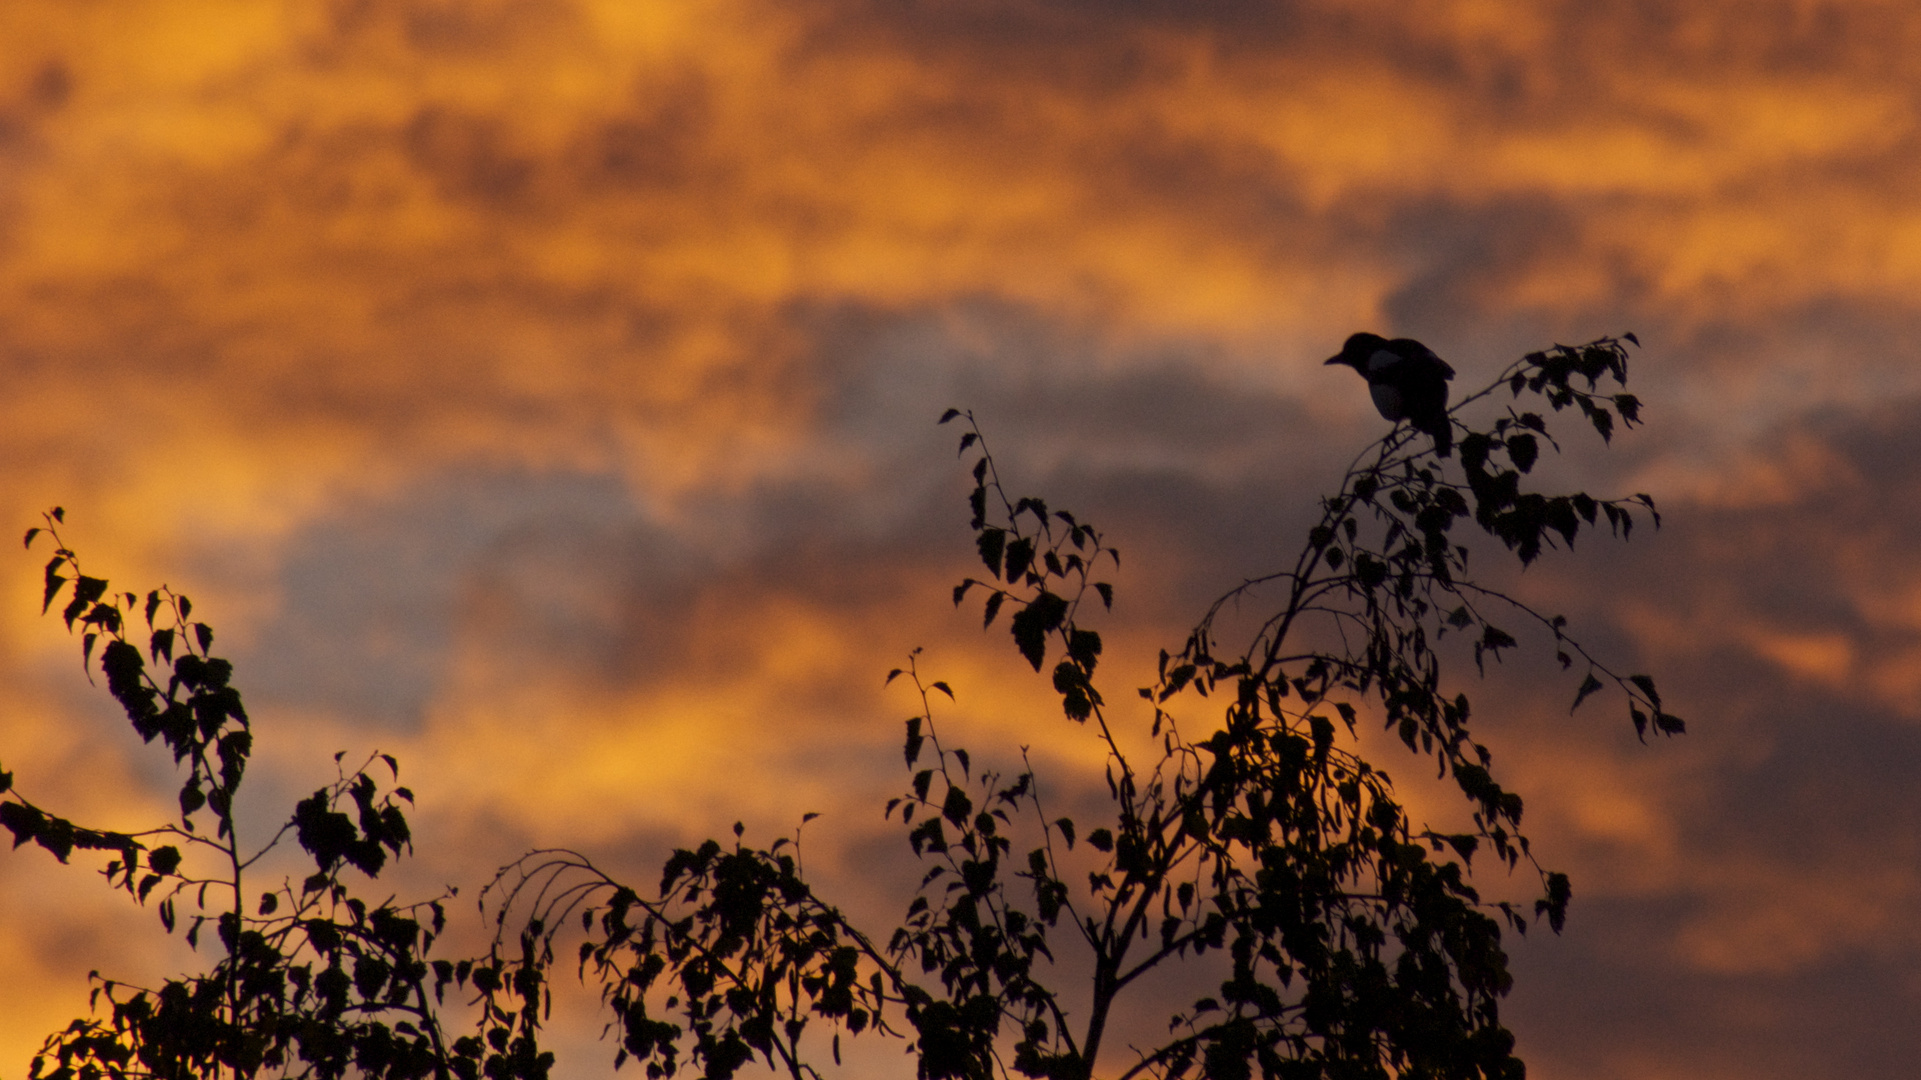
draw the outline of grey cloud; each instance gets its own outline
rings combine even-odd
[[[1695,729],[1686,739],[1642,750],[1615,712],[1561,723],[1568,693],[1522,669],[1483,693],[1498,763],[1566,747],[1640,768],[1668,768],[1681,869],[1646,895],[1578,878],[1570,936],[1520,947],[1522,1051],[1549,1077],[1614,1075],[1646,1062],[1759,1076],[1894,1075],[1915,1049],[1913,941],[1843,936],[1797,966],[1760,975],[1707,974],[1684,953],[1685,934],[1772,904],[1792,915],[1795,883],[1917,858],[1914,720],[1860,684],[1824,687],[1758,654],[1739,634],[1756,628],[1828,632],[1879,665],[1904,664],[1917,636],[1862,603],[1880,584],[1914,578],[1921,425],[1912,397],[1920,317],[1891,287],[1838,275],[1747,307],[1740,277],[1670,294],[1658,280],[1669,226],[1731,203],[1758,209],[1852,199],[1907,209],[1916,133],[1892,126],[1784,164],[1760,153],[1706,183],[1706,194],[1437,180],[1355,187],[1316,202],[1301,158],[1203,117],[1187,129],[1116,100],[1151,102],[1197,78],[1239,103],[1289,80],[1376,65],[1434,93],[1470,136],[1548,134],[1603,120],[1648,136],[1649,153],[1718,152],[1713,107],[1667,92],[1793,78],[1852,90],[1914,86],[1920,22],[1897,6],[1580,4],[1537,6],[1539,32],[1447,29],[1425,5],[817,5],[768,85],[799,93],[808,67],[869,58],[912,64],[897,96],[849,116],[845,142],[719,130],[736,87],[687,58],[623,75],[619,91],[570,113],[427,93],[366,109],[268,119],[268,135],[245,154],[203,165],[145,160],[135,223],[161,224],[155,257],[88,275],[9,264],[26,276],[6,303],[5,374],[47,429],[6,443],[20,463],[85,459],[100,477],[218,428],[370,446],[389,483],[330,496],[293,524],[269,582],[287,601],[238,658],[251,702],[300,702],[378,730],[411,731],[468,649],[616,691],[729,673],[686,615],[704,603],[749,613],[774,594],[914,644],[908,611],[948,616],[944,585],[972,568],[948,404],[976,410],[1017,492],[1038,494],[1104,528],[1127,555],[1112,627],[1172,643],[1204,602],[1293,551],[1313,503],[1375,427],[1334,430],[1341,379],[1250,373],[1249,350],[1204,326],[1138,332],[1109,324],[1098,252],[1060,270],[1098,298],[1069,314],[1017,288],[1061,236],[1019,232],[959,281],[883,294],[887,275],[958,259],[971,236],[942,224],[876,241],[935,258],[841,278],[807,270],[875,193],[839,188],[853,148],[923,146],[992,176],[1045,175],[1084,218],[1065,233],[1165,226],[1200,260],[1230,250],[1254,273],[1362,269],[1384,284],[1354,307],[1433,343],[1464,372],[1549,343],[1633,329],[1651,427],[1581,466],[1598,488],[1727,441],[1768,453],[1791,435],[1831,452],[1848,474],[1757,508],[1665,500],[1670,527],[1502,580],[1568,598],[1577,626],[1624,667],[1652,670]],[[591,34],[565,4],[341,4],[292,56],[324,91],[438,67],[565,54]],[[85,61],[34,57],[0,99],[0,201],[51,166],[39,155],[90,100]],[[632,431],[662,434],[661,445],[739,456],[733,433],[747,423],[781,426],[773,462],[650,502],[654,448],[624,454]],[[660,252],[765,225],[774,260],[795,256],[793,273],[740,287],[680,274]],[[870,706],[878,670],[796,679],[793,716],[822,721],[790,748],[802,769],[854,737],[826,721]],[[1572,263],[1592,292],[1525,306],[1513,298]],[[1696,638],[1644,638],[1634,605],[1668,605]],[[1542,851],[1605,868],[1582,835],[1537,836]],[[244,571],[203,550],[195,574],[239,588]],[[581,237],[605,263],[570,268],[554,238]],[[1714,881],[1714,867],[1741,864],[1761,883]]]

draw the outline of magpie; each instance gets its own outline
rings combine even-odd
[[[1408,420],[1411,426],[1432,436],[1437,457],[1449,458],[1453,445],[1453,428],[1447,413],[1448,381],[1454,377],[1454,370],[1423,343],[1407,338],[1389,340],[1370,332],[1351,334],[1340,353],[1324,362],[1328,365],[1342,364],[1353,368],[1368,380],[1371,398],[1381,416],[1391,421]]]

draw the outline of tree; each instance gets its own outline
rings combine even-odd
[[[471,966],[423,960],[446,921],[442,898],[405,906],[359,899],[342,877],[349,866],[371,880],[412,845],[402,804],[413,800],[406,787],[382,788],[372,771],[379,762],[397,780],[398,762],[378,754],[302,801],[260,850],[242,851],[232,810],[252,747],[251,727],[227,661],[212,655],[213,630],[191,619],[192,601],[163,587],[148,593],[142,606],[134,593],[109,594],[109,581],[81,573],[77,556],[58,535],[65,513],[57,507],[25,535],[29,547],[44,531],[57,549],[45,567],[44,611],[65,595],[64,622],[81,633],[83,661],[103,642],[98,666],[136,733],[149,745],[158,739],[185,772],[178,819],[132,834],[85,828],[32,804],[0,771],[0,823],[13,833],[15,849],[31,840],[65,864],[73,849],[113,851],[103,877],[142,904],[153,898],[167,933],[180,929],[182,903],[192,900],[183,935],[194,948],[210,923],[222,954],[207,973],[169,980],[155,989],[95,977],[92,1005],[106,1007],[51,1036],[30,1069],[33,1077],[153,1076],[170,1080],[283,1071],[338,1078],[351,1068],[379,1077],[478,1076],[479,1049],[443,1037],[437,1010],[448,982],[468,975]],[[284,880],[261,891],[249,910],[248,872],[291,834],[314,870],[297,885]],[[148,631],[145,651],[127,639],[138,609]],[[171,670],[159,675],[147,665],[164,661]]]
[[[954,690],[923,675],[917,652],[899,671],[919,704],[903,735],[908,789],[885,805],[926,871],[902,922],[883,937],[862,930],[806,881],[792,840],[753,846],[743,832],[669,856],[657,887],[625,884],[576,851],[533,851],[504,869],[481,893],[496,935],[485,957],[429,959],[445,920],[441,903],[367,906],[341,877],[349,866],[370,879],[412,844],[398,800],[368,773],[380,756],[299,804],[273,842],[292,834],[315,872],[243,904],[243,859],[228,815],[250,745],[239,699],[184,596],[148,594],[146,653],[125,639],[136,599],[84,575],[58,534],[45,590],[92,655],[142,738],[161,737],[187,771],[180,821],[132,836],[84,830],[9,793],[0,824],[65,858],[74,847],[115,851],[106,878],[144,902],[156,891],[170,933],[178,898],[197,889],[189,937],[213,920],[224,954],[206,974],[143,990],[103,981],[108,1016],[77,1020],[34,1063],[35,1077],[243,1075],[544,1078],[553,1059],[539,1047],[560,956],[601,988],[620,1065],[725,1078],[757,1061],[800,1079],[839,1062],[843,1035],[906,1039],[923,1080],[1015,1074],[1060,1080],[1094,1077],[1519,1077],[1524,1070],[1497,1008],[1511,986],[1501,934],[1543,918],[1558,933],[1572,895],[1567,877],[1538,866],[1521,829],[1523,801],[1494,778],[1491,752],[1472,737],[1470,700],[1443,677],[1442,639],[1464,637],[1478,669],[1520,643],[1494,619],[1535,623],[1565,669],[1581,668],[1572,705],[1612,687],[1641,736],[1682,732],[1646,675],[1616,675],[1569,636],[1565,619],[1541,613],[1469,574],[1468,522],[1526,564],[1600,526],[1625,539],[1653,501],[1526,490],[1555,415],[1575,411],[1604,439],[1639,420],[1622,340],[1533,352],[1452,410],[1463,429],[1457,477],[1399,427],[1356,459],[1291,566],[1249,579],[1220,597],[1139,694],[1153,753],[1134,752],[1097,681],[1103,641],[1091,624],[1115,597],[1102,575],[1120,556],[1093,526],[1005,488],[973,416],[949,410],[972,464],[971,525],[986,576],[960,582],[953,602],[979,599],[985,627],[1005,618],[1019,656],[1050,679],[1065,716],[1105,749],[1108,808],[1099,822],[1049,816],[1032,767],[1006,775],[941,742],[933,703]],[[1388,776],[1352,742],[1363,723],[1381,724],[1458,787],[1473,826],[1447,834],[1410,821]],[[1114,1051],[1116,1005],[1174,966],[1203,971],[1216,988],[1170,1007],[1170,1026],[1124,1056]],[[1471,881],[1476,856],[1540,875],[1532,910],[1481,898]],[[477,1008],[474,1034],[450,1040],[441,1013],[449,986]],[[218,872],[188,871],[179,849],[166,840],[214,858]],[[172,662],[164,689],[144,664]],[[1481,429],[1460,418],[1500,405]],[[1258,613],[1235,631],[1229,612]]]

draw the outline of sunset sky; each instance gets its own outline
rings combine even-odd
[[[1316,498],[1385,426],[1352,374],[1320,365],[1356,329],[1420,337],[1476,389],[1525,351],[1630,331],[1645,425],[1603,444],[1573,432],[1557,474],[1600,494],[1651,493],[1666,527],[1557,554],[1509,581],[1625,670],[1653,672],[1690,733],[1643,746],[1615,702],[1567,713],[1573,683],[1526,659],[1464,681],[1543,860],[1574,878],[1568,931],[1512,941],[1518,984],[1504,1008],[1536,1080],[1773,1080],[1910,1076],[1921,1051],[1921,195],[1921,11],[1909,0],[1108,2],[839,0],[15,0],[0,6],[0,523],[16,538],[57,503],[88,571],[134,591],[168,583],[216,628],[256,724],[255,833],[332,775],[332,754],[394,753],[418,799],[418,856],[393,888],[462,887],[458,919],[494,868],[532,846],[573,845],[647,880],[669,850],[743,823],[770,839],[811,811],[809,867],[850,907],[886,919],[916,876],[879,806],[900,787],[899,724],[917,702],[881,680],[910,653],[959,695],[943,722],[979,756],[1012,765],[1022,744],[1070,799],[1100,760],[997,630],[949,602],[973,564],[949,405],[974,410],[1011,485],[1092,520],[1125,555],[1107,635],[1108,698],[1126,701],[1216,594],[1291,557]],[[39,606],[44,545],[0,564],[0,763],[34,802],[106,829],[163,821],[178,781],[82,674],[74,641]],[[25,848],[0,858],[0,1080],[21,1079],[41,1038],[86,1011],[87,972],[154,979],[195,959],[85,870]],[[592,1009],[572,1020],[565,1078],[609,1074]]]

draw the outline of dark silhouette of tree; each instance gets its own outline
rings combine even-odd
[[[30,803],[0,772],[0,819],[18,846],[33,841],[64,863],[75,848],[114,851],[103,877],[144,905],[155,896],[160,923],[198,949],[203,930],[211,928],[220,956],[208,972],[144,988],[94,976],[93,1013],[50,1037],[29,1072],[35,1078],[155,1077],[170,1080],[269,1073],[334,1078],[354,1072],[375,1078],[457,1077],[542,1075],[552,1059],[530,1044],[498,1037],[499,1024],[481,1024],[494,1041],[446,1038],[438,1012],[450,983],[494,989],[486,967],[426,958],[445,923],[445,897],[408,905],[361,899],[349,885],[349,868],[371,882],[413,843],[402,805],[413,802],[408,788],[381,785],[377,769],[397,780],[398,764],[391,755],[373,754],[350,774],[336,764],[338,780],[301,801],[259,850],[242,850],[232,807],[252,748],[252,731],[228,662],[211,654],[213,630],[191,619],[192,601],[163,587],[140,599],[81,572],[78,557],[58,535],[65,513],[57,507],[25,537],[29,547],[44,531],[57,548],[45,568],[44,611],[65,596],[64,622],[82,635],[83,661],[100,645],[99,668],[136,733],[149,745],[158,740],[185,772],[178,819],[132,835],[85,828]],[[248,873],[291,836],[313,868],[299,883],[284,879],[250,894]],[[138,618],[145,627],[145,650],[129,639]]]
[[[722,1080],[757,1062],[802,1079],[840,1062],[843,1035],[905,1039],[923,1080],[1014,1075],[1062,1080],[1112,1076],[1506,1078],[1525,1073],[1497,1007],[1512,986],[1501,936],[1543,918],[1558,932],[1572,895],[1567,877],[1539,867],[1521,830],[1523,802],[1494,778],[1491,752],[1471,735],[1469,699],[1443,680],[1442,639],[1465,637],[1477,669],[1520,643],[1494,620],[1537,624],[1564,669],[1580,668],[1573,705],[1612,687],[1641,736],[1681,732],[1647,675],[1617,675],[1568,636],[1566,624],[1469,575],[1467,536],[1478,528],[1525,564],[1599,526],[1624,539],[1653,502],[1527,490],[1555,415],[1575,411],[1606,440],[1639,417],[1627,384],[1626,345],[1604,340],[1530,354],[1451,411],[1461,431],[1458,474],[1398,427],[1355,461],[1290,566],[1249,579],[1219,598],[1140,695],[1150,754],[1134,750],[1096,681],[1103,644],[1091,622],[1115,597],[1102,575],[1120,556],[1090,524],[1005,488],[972,415],[949,410],[972,462],[971,525],[986,576],[958,584],[955,604],[978,598],[986,627],[1005,616],[1017,654],[1050,679],[1065,716],[1105,750],[1108,806],[1096,822],[1049,815],[1031,767],[1007,775],[940,741],[933,703],[952,689],[923,675],[916,653],[900,671],[920,704],[903,733],[908,789],[885,805],[926,872],[898,927],[870,935],[807,883],[792,840],[754,847],[743,834],[672,853],[656,886],[626,884],[577,851],[533,851],[504,869],[481,893],[496,936],[485,957],[431,959],[446,897],[409,906],[359,900],[345,871],[370,879],[411,848],[402,788],[382,788],[373,769],[398,765],[381,754],[300,803],[265,848],[292,836],[314,869],[247,902],[242,876],[265,852],[242,855],[230,812],[251,743],[240,699],[186,598],[157,589],[145,601],[146,650],[127,640],[137,599],[81,574],[50,513],[46,605],[68,596],[63,616],[82,642],[143,739],[160,738],[186,772],[179,820],[136,835],[87,830],[27,802],[1,773],[0,825],[66,859],[74,848],[113,851],[107,882],[157,906],[170,933],[190,893],[189,941],[211,922],[222,953],[207,973],[149,989],[100,980],[96,1013],[48,1039],[34,1078],[241,1076],[543,1078],[553,1060],[540,1044],[558,959],[599,986],[623,1063],[664,1078],[686,1069]],[[1387,773],[1355,750],[1361,724],[1378,723],[1457,785],[1472,826],[1440,833],[1408,818]],[[1169,1002],[1166,1029],[1116,1033],[1117,1002],[1156,992],[1148,977],[1177,966],[1202,971],[1215,986],[1195,999]],[[1540,875],[1532,909],[1482,899],[1470,878],[1476,856]],[[473,1009],[474,1033],[451,1039],[442,1016],[448,988]],[[1481,402],[1499,406],[1485,429],[1461,422]]]

